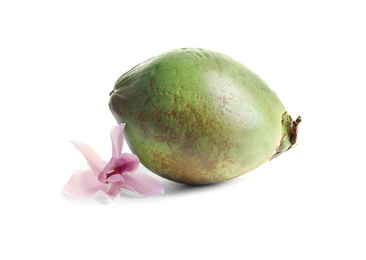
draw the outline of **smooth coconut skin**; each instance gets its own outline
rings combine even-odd
[[[142,164],[154,173],[173,181],[195,185],[207,184],[221,182],[239,176],[252,170],[288,149],[296,142],[297,128],[300,118],[294,122],[277,96],[257,75],[241,64],[226,55],[202,49],[179,49],[167,52],[137,65],[118,79],[111,94],[109,106],[118,123],[126,123],[125,132],[126,140],[132,152],[138,156]]]

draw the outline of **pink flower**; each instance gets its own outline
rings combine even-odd
[[[99,191],[104,195],[112,199],[118,198],[120,194],[120,189],[127,189],[143,195],[156,195],[164,193],[164,188],[158,181],[147,175],[135,172],[139,165],[139,160],[136,155],[129,153],[121,153],[123,147],[124,137],[123,133],[125,124],[121,124],[112,128],[110,133],[112,144],[112,157],[107,164],[91,147],[84,143],[79,141],[71,141],[78,150],[83,154],[87,161],[90,169],[76,171],[71,177],[64,187],[62,192],[71,197],[83,198],[87,198],[92,196]]]

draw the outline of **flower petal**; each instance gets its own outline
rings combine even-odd
[[[138,157],[134,154],[130,153],[123,153],[120,157],[115,163],[116,168],[117,167],[122,166],[123,172],[134,172],[139,166],[139,161]]]
[[[71,177],[64,187],[62,191],[65,194],[71,197],[80,198],[85,198],[90,197],[100,190],[102,187],[102,185],[96,178],[93,171],[91,169],[87,169],[85,170],[80,170],[75,172]]]
[[[116,199],[120,197],[120,186],[118,184],[114,183],[108,183],[110,184],[103,185],[102,194],[103,195],[107,197],[112,200]]]
[[[164,194],[164,189],[161,183],[156,180],[153,178],[145,174],[139,173],[131,173],[133,174],[129,174],[125,175],[125,182],[120,184],[120,187],[126,189],[136,192],[143,195],[157,195]]]
[[[114,158],[118,158],[120,155],[122,151],[124,140],[124,130],[125,124],[121,124],[117,126],[113,126],[110,131],[110,135],[112,143],[112,155]]]
[[[110,160],[105,166],[100,174],[102,177],[102,175],[114,170],[117,168],[121,168],[121,172],[125,173],[126,172],[132,172],[136,170],[139,166],[139,160],[137,156],[133,154],[129,153],[124,153],[117,159],[113,157]]]
[[[80,141],[74,140],[69,141],[83,154],[88,163],[88,164],[95,174],[98,174],[103,169],[106,164],[106,163],[90,146]]]

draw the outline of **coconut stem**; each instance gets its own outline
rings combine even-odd
[[[301,122],[301,116],[298,116],[296,120],[292,122],[290,137],[290,141],[291,145],[287,150],[294,146],[297,142],[298,130],[299,127],[298,127]]]
[[[297,143],[298,129],[299,125],[301,122],[301,116],[298,116],[296,120],[294,122],[292,119],[290,115],[286,112],[282,115],[281,125],[282,123],[283,132],[282,130],[282,135],[279,146],[276,148],[275,152],[270,159],[271,160],[277,157],[291,148]]]

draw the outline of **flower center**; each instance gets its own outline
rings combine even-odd
[[[115,175],[120,175],[121,182],[122,181],[124,181],[123,172],[123,166],[121,166],[123,165],[119,166],[113,169],[113,170],[106,173],[105,174],[105,183],[109,183],[108,179],[116,179],[114,178],[110,178]],[[114,182],[113,180],[112,182]]]

